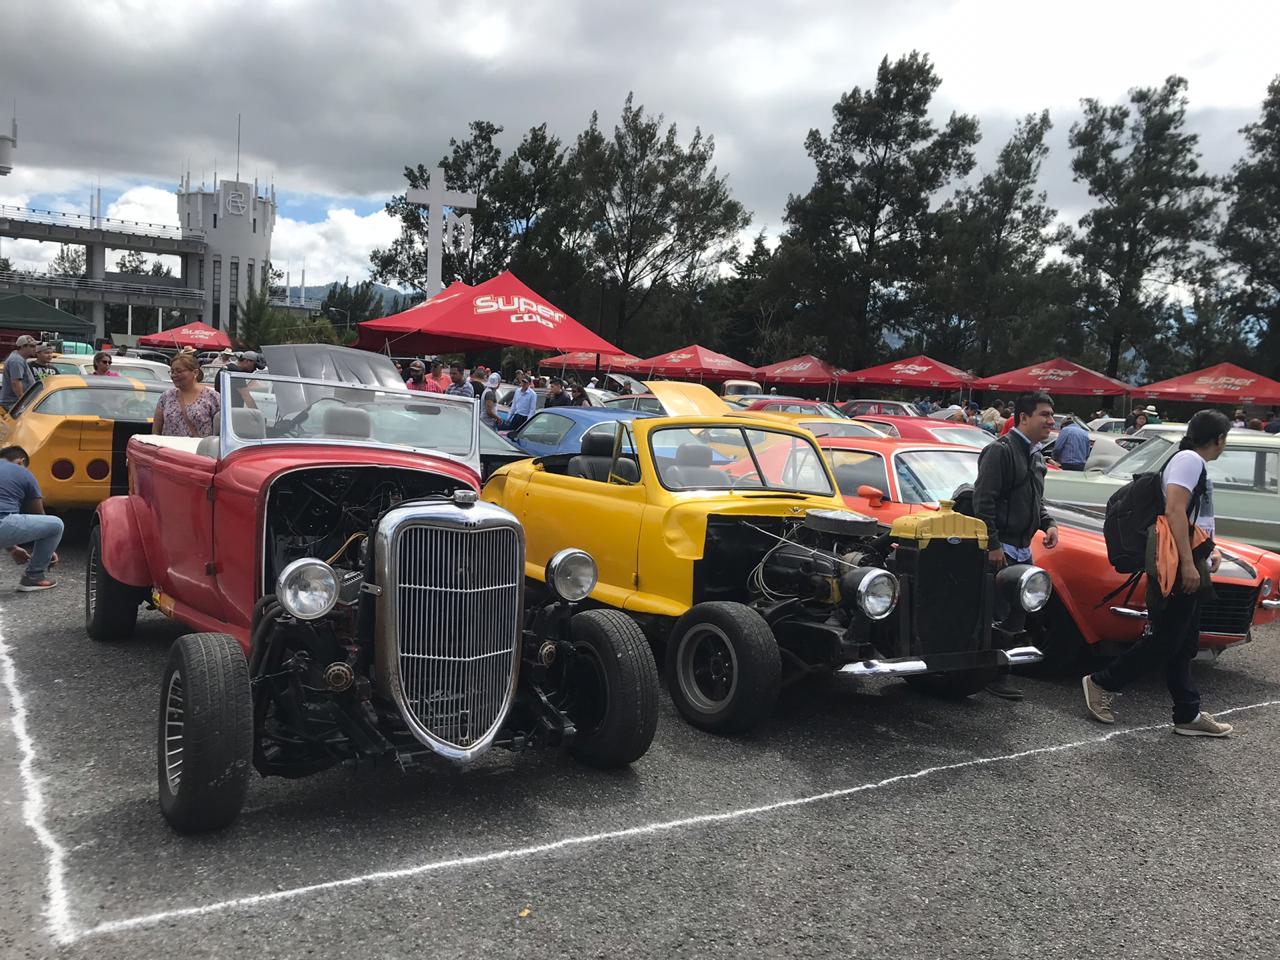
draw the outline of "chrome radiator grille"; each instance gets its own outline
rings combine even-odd
[[[491,526],[472,528],[405,524],[395,542],[392,578],[396,610],[395,634],[399,695],[403,707],[430,737],[445,746],[464,752],[487,739],[506,716],[515,679],[522,626],[523,542],[519,527]]]

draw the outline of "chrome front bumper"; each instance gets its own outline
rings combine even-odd
[[[873,659],[858,661],[844,665],[836,672],[860,677],[877,676],[904,676],[934,672],[925,660],[917,658],[897,658],[895,659]],[[1023,646],[1005,650],[997,650],[998,666],[1009,667],[1035,663],[1043,660],[1043,654],[1036,646]]]

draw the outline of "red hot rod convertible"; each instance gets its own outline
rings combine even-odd
[[[157,767],[161,812],[181,832],[219,829],[235,819],[244,801],[250,770],[294,778],[357,759],[390,759],[403,765],[428,754],[467,762],[493,747],[566,746],[582,761],[599,766],[626,765],[646,753],[656,729],[657,675],[650,649],[632,620],[614,611],[576,611],[595,585],[596,566],[587,553],[567,549],[549,560],[547,593],[526,597],[524,529],[509,512],[478,500],[483,458],[476,404],[471,400],[413,393],[379,375],[384,387],[254,374],[250,407],[231,404],[250,378],[223,373],[221,434],[204,439],[138,435],[129,443],[130,493],[101,503],[89,539],[85,621],[91,638],[109,642],[132,634],[140,605],[147,602],[195,631],[174,642],[161,685]]]

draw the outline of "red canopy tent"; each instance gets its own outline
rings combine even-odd
[[[824,361],[812,355],[805,355],[758,368],[755,375],[764,382],[797,385],[829,385],[838,378],[839,371]]]
[[[866,384],[879,385],[900,385],[923,389],[958,389],[975,384],[977,378],[968,372],[923,355],[894,361],[873,367],[844,373],[837,378],[842,385]]]
[[[755,370],[746,364],[698,345],[692,345],[681,349],[638,361],[630,366],[633,371],[645,372],[649,376],[661,376],[673,378],[723,380],[737,378],[751,379],[755,374]]]
[[[195,322],[142,337],[138,341],[138,347],[167,347],[176,348],[191,347],[198,350],[223,350],[231,348],[231,341],[225,333],[202,322]]]
[[[617,367],[622,368],[632,367],[639,362],[638,358],[625,352],[615,353],[598,353],[590,351],[577,351],[540,360],[539,366],[549,368],[567,370],[595,370],[597,366],[607,368]]]
[[[1046,391],[1052,394],[1070,395],[1123,396],[1130,392],[1131,388],[1128,384],[1096,372],[1063,358],[1056,358],[1045,362],[985,378],[972,384],[977,389],[986,389],[1004,392]]]
[[[1200,401],[1214,403],[1251,403],[1265,405],[1280,405],[1280,383],[1230,363],[1221,363],[1205,369],[1133,389],[1133,396],[1141,398],[1158,398],[1170,400]]]
[[[507,345],[557,351],[585,351],[614,354],[622,352],[532,291],[509,271],[473,287],[457,281],[435,297],[398,314],[360,323],[359,348],[409,353],[477,351]]]

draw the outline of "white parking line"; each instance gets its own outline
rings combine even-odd
[[[528,857],[573,848],[727,822],[846,797],[958,770],[1013,761],[1101,744],[1118,737],[1169,728],[1167,723],[1114,730],[1096,737],[949,764],[928,767],[912,772],[837,790],[755,806],[658,822],[592,834],[568,837],[545,843],[431,862],[410,867],[376,872],[277,891],[225,900],[198,906],[174,909],[108,922],[77,932],[76,938],[97,936],[140,928],[180,918],[190,918],[284,901],[314,893]],[[1279,699],[1222,710],[1215,717],[1280,705]]]
[[[45,822],[46,804],[40,780],[35,773],[35,746],[27,728],[27,712],[24,698],[18,685],[16,669],[9,646],[0,630],[0,675],[10,703],[11,726],[20,756],[18,771],[24,794],[22,808],[23,819],[46,852],[46,874],[47,902],[45,916],[50,935],[60,944],[72,943],[80,934],[72,923],[69,899],[65,882],[66,851],[49,830]]]

